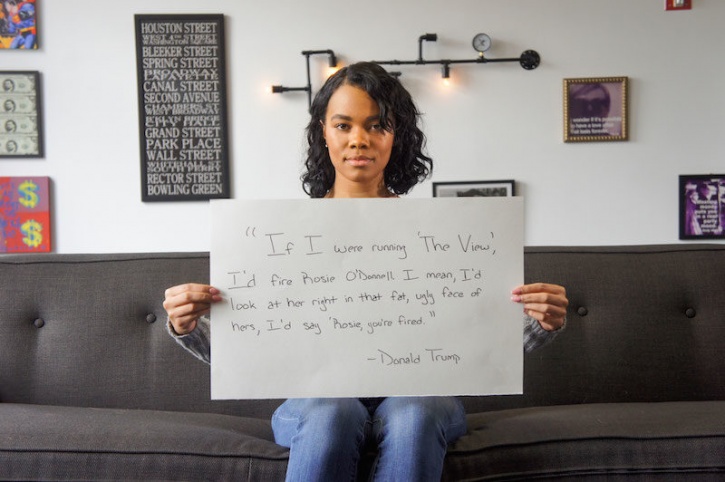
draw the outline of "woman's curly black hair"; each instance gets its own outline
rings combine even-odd
[[[405,194],[430,174],[433,168],[432,159],[424,153],[426,137],[418,125],[420,114],[409,93],[398,80],[377,64],[369,62],[361,62],[344,67],[329,78],[315,97],[310,110],[311,117],[306,130],[309,146],[305,165],[306,171],[302,176],[303,190],[314,199],[324,197],[333,186],[335,178],[335,171],[328,153],[323,135],[323,126],[329,101],[334,92],[342,85],[351,85],[363,89],[378,105],[380,112],[380,123],[383,128],[394,132],[394,140],[390,159],[384,171],[384,179],[387,189],[396,194]]]

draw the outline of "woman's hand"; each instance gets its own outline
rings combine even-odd
[[[180,335],[184,335],[191,332],[196,328],[199,317],[210,312],[211,303],[222,300],[219,290],[209,285],[189,283],[172,287],[165,291],[165,298],[163,306],[167,312],[170,321],[175,332]]]
[[[523,304],[525,313],[538,321],[542,328],[548,331],[557,330],[563,326],[566,314],[566,309],[569,303],[566,294],[565,287],[557,285],[544,283],[536,283],[519,286],[512,291],[512,301]]]

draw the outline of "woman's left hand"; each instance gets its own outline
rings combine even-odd
[[[544,283],[535,283],[517,287],[512,292],[512,301],[523,304],[525,313],[538,321],[542,328],[548,331],[557,330],[563,326],[566,314],[566,309],[569,303],[566,294],[565,287],[557,285]]]

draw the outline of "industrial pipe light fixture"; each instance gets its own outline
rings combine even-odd
[[[504,58],[494,59],[486,57],[484,54],[491,46],[491,39],[486,33],[480,33],[473,37],[472,45],[479,53],[478,57],[474,59],[454,59],[424,60],[423,55],[422,46],[424,41],[437,41],[437,34],[432,33],[428,33],[419,37],[419,55],[417,60],[399,61],[401,60],[371,61],[381,65],[424,65],[435,64],[442,65],[442,76],[445,80],[450,77],[450,65],[455,64],[505,62],[519,62],[522,68],[529,70],[537,68],[540,63],[540,56],[535,50],[527,50],[518,57],[512,58]]]
[[[328,64],[331,69],[337,67],[337,58],[333,50],[328,49],[324,50],[305,50],[300,53],[306,57],[306,64],[307,84],[302,87],[288,87],[281,85],[274,85],[270,88],[272,93],[280,93],[296,91],[303,91],[307,92],[308,100],[308,108],[311,107],[312,99],[311,74],[310,71],[310,58],[311,56],[323,54],[328,56]]]
[[[419,55],[418,58],[420,62],[423,62],[423,55],[422,46],[424,41],[429,41],[433,42],[437,41],[437,34],[433,33],[427,33],[425,34],[420,36],[418,42],[419,51]]]
[[[475,59],[452,59],[424,60],[423,55],[423,42],[437,42],[437,33],[426,33],[418,38],[418,60],[400,60],[370,61],[382,65],[429,65],[433,64],[442,66],[441,72],[444,80],[450,79],[450,64],[481,64],[503,62],[518,62],[524,70],[534,70],[540,65],[540,55],[534,50],[526,50],[519,57],[507,58],[488,58],[484,54],[491,46],[491,39],[486,33],[480,33],[474,36],[471,46],[480,53]],[[280,85],[272,86],[272,93],[282,93],[292,91],[306,91],[308,96],[308,107],[311,107],[312,99],[312,93],[310,69],[310,57],[314,55],[325,54],[329,56],[329,65],[332,69],[337,66],[337,58],[333,50],[308,50],[301,53],[306,57],[307,77],[307,84],[303,87],[287,87]],[[400,76],[401,72],[390,72],[396,77]]]

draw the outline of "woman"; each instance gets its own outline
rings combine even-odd
[[[276,443],[291,448],[287,476],[288,481],[322,481],[355,480],[361,454],[366,447],[376,446],[379,453],[372,472],[376,480],[417,481],[440,480],[447,446],[466,432],[465,412],[460,401],[453,397],[390,397],[377,399],[290,399],[283,403],[273,415],[272,422]],[[304,190],[313,198],[392,198],[407,192],[429,175],[433,161],[424,154],[425,136],[417,125],[419,114],[409,94],[397,80],[375,63],[357,63],[341,69],[328,80],[315,98],[307,131],[309,146],[305,173],[302,178]],[[211,303],[221,300],[218,289],[207,285],[188,284],[167,289],[164,306],[169,314],[169,331],[180,343],[205,361],[210,362],[208,341],[209,321],[203,316],[209,313]],[[512,294],[512,301],[522,303],[526,314],[525,347],[531,349],[551,340],[563,325],[568,301],[563,287],[546,284],[518,286]]]

